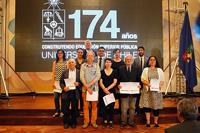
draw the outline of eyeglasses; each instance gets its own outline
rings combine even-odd
[[[157,61],[155,59],[151,59],[148,61]]]

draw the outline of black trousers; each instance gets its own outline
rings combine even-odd
[[[115,103],[112,103],[106,106],[105,105],[104,103],[103,110],[103,121],[109,121],[107,122],[112,121],[113,121],[114,113],[114,109]]]
[[[70,92],[65,92],[64,96],[62,98],[62,111],[64,114],[63,119],[63,123],[66,124],[72,125],[76,125],[76,119],[77,109],[77,105],[78,101],[76,97],[75,91],[68,91]],[[70,102],[71,104],[71,111],[70,108]]]
[[[98,107],[98,115],[103,116],[104,108],[105,105],[104,104],[103,98],[104,94],[103,90],[100,88],[99,91],[99,99],[97,107]]]

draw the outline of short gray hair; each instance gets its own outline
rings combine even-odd
[[[196,101],[192,99],[185,99],[187,98],[180,100],[178,103],[177,107],[178,113],[179,111],[182,116],[183,116],[184,120],[196,120],[198,116],[198,107]]]
[[[72,61],[76,63],[75,59],[71,58],[68,60],[68,63]]]
[[[86,55],[87,57],[88,54],[92,54],[94,57],[95,55],[93,51],[88,51]]]
[[[71,58],[67,61],[67,69],[69,66],[69,64],[72,60],[76,65],[76,63],[75,59]]]
[[[131,57],[133,60],[133,55],[131,54],[127,54],[124,59],[129,58],[127,57]]]
[[[124,59],[124,62],[126,62],[126,60],[129,56],[131,59],[133,64],[134,60],[134,58],[132,54],[127,54]]]

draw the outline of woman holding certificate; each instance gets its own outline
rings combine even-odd
[[[153,111],[154,119],[154,127],[156,128],[160,126],[158,124],[159,110],[163,108],[162,103],[163,105],[163,100],[161,91],[160,90],[164,83],[164,74],[163,70],[159,67],[159,64],[157,58],[154,56],[150,56],[147,62],[147,66],[143,71],[141,76],[141,80],[144,86],[143,87],[141,94],[140,103],[140,107],[144,109],[146,118],[146,127],[150,127],[150,115],[151,111]]]
[[[60,79],[63,72],[64,71],[66,70],[67,66],[67,62],[65,56],[65,52],[62,50],[58,50],[56,54],[56,61],[53,62],[52,69],[52,79],[53,83],[54,95],[54,100],[56,111],[54,115],[53,116],[53,117],[57,117],[61,116],[62,118],[63,114],[61,113],[60,104],[60,99],[62,91],[61,87],[60,86]]]
[[[114,98],[115,90],[114,86],[115,87],[117,83],[117,75],[116,71],[111,68],[112,64],[112,60],[108,58],[106,59],[105,60],[105,69],[101,71],[101,73],[100,86],[103,91],[103,92],[104,106],[100,108],[103,108],[103,128],[110,127],[108,128],[113,128],[113,120],[114,110],[115,100]],[[109,96],[110,104],[106,105],[106,103],[105,103],[107,99],[104,99],[106,97],[104,96]],[[114,101],[111,101],[112,100]]]

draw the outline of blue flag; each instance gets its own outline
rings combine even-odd
[[[179,55],[179,66],[183,73],[186,79],[188,88],[192,90],[197,84],[196,67],[195,62],[195,58],[193,44],[191,29],[190,25],[188,12],[186,10],[185,14],[184,21],[181,31],[180,38]]]

